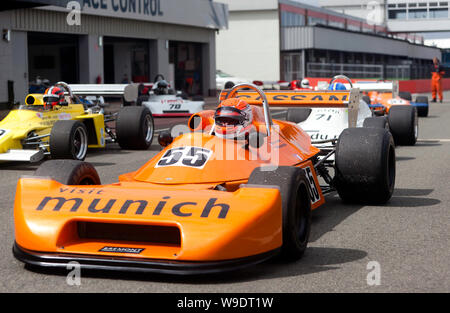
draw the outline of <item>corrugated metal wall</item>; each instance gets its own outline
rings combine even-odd
[[[406,41],[392,39],[384,37],[344,31],[324,27],[304,26],[299,27],[285,27],[281,29],[282,51],[309,49],[317,49],[367,53],[373,53],[402,56],[413,58],[431,59],[435,56],[440,56],[440,49],[412,44]]]
[[[69,26],[66,20],[67,13],[62,12],[48,11],[40,9],[23,9],[11,11],[12,29],[26,31],[49,32],[61,33],[84,34],[96,34],[106,36],[114,36],[132,38],[152,39],[161,38],[172,40],[184,41],[207,42],[210,38],[209,33],[215,31],[209,29],[169,24],[154,23],[128,19],[122,19],[107,17],[88,15],[81,15],[81,26]]]

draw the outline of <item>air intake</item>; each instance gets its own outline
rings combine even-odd
[[[172,226],[144,225],[136,224],[101,223],[94,222],[77,222],[78,235],[81,239],[96,240],[121,241],[124,242],[143,242],[149,245],[160,245],[181,246],[181,234],[179,228]]]

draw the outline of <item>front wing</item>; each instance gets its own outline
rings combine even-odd
[[[64,267],[71,261],[78,261],[82,267],[103,269],[109,268],[180,274],[193,273],[206,273],[239,267],[245,264],[262,261],[276,253],[282,244],[282,218],[280,193],[276,187],[244,186],[235,192],[226,192],[210,190],[184,190],[176,188],[149,187],[149,183],[120,183],[102,186],[67,186],[46,178],[20,178],[17,189],[14,212],[15,222],[15,239],[14,254],[21,261],[34,265]]]

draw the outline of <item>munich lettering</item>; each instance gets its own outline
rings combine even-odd
[[[68,210],[71,212],[78,212],[83,209],[90,213],[100,213],[107,214],[112,213],[142,215],[144,214],[158,216],[163,212],[172,214],[179,217],[188,217],[193,216],[195,212],[199,212],[199,217],[203,218],[207,218],[211,216],[215,216],[220,219],[225,219],[230,208],[229,204],[221,203],[217,203],[218,198],[211,198],[203,205],[196,202],[182,202],[173,204],[172,207],[166,206],[169,196],[163,197],[161,201],[157,202],[151,203],[146,200],[132,200],[104,199],[96,198],[88,200],[76,197],[50,197],[48,196],[43,198],[36,208],[37,211],[50,210],[57,212],[64,210]]]

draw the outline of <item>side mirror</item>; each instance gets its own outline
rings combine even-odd
[[[168,131],[163,131],[159,133],[158,140],[159,144],[163,147],[165,147],[167,146],[173,142],[173,138],[170,132]]]

